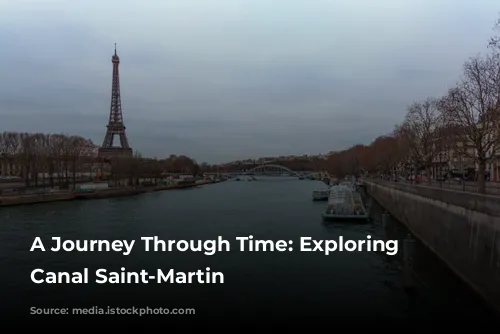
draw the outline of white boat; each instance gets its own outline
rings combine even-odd
[[[363,204],[361,196],[349,181],[348,184],[344,183],[331,188],[328,202],[322,215],[324,220],[368,220],[369,216]]]
[[[312,196],[313,201],[324,201],[328,200],[330,192],[330,189],[323,189],[319,190],[314,190]]]

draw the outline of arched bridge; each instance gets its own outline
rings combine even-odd
[[[287,174],[293,176],[301,177],[302,176],[298,173],[286,167],[280,165],[272,164],[265,164],[253,168],[241,174],[244,175],[253,175],[257,174],[266,175],[278,175]]]

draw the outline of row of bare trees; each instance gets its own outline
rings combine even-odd
[[[3,176],[17,176],[22,178],[27,186],[67,186],[71,184],[75,185],[77,181],[95,178],[99,174],[101,178],[114,180],[117,184],[129,179],[131,183],[137,183],[139,179],[144,178],[156,179],[164,176],[169,173],[197,174],[201,170],[195,160],[183,155],[170,155],[167,159],[143,158],[138,152],[132,157],[107,160],[96,158],[97,147],[91,140],[78,136],[59,134],[4,132],[0,134],[0,171]]]
[[[112,158],[104,162],[110,167],[109,179],[116,185],[136,185],[148,183],[155,184],[159,179],[163,179],[173,174],[182,174],[196,176],[203,171],[196,161],[184,155],[170,155],[167,159],[149,158],[144,158],[140,153],[136,152],[132,157],[126,157]]]
[[[455,85],[443,96],[438,98],[430,97],[413,103],[409,106],[403,122],[397,126],[391,135],[379,137],[368,146],[357,145],[328,158],[327,168],[333,173],[341,175],[360,171],[393,174],[401,170],[403,166],[410,166],[413,171],[425,170],[427,175],[431,175],[430,169],[439,156],[443,156],[447,159],[457,158],[470,161],[477,167],[477,177],[479,192],[484,193],[486,168],[500,153],[500,38],[494,36],[489,43],[490,49],[487,54],[474,57],[464,63],[462,75]],[[500,30],[500,19],[496,27]]]
[[[76,174],[81,166],[82,160],[88,160],[96,146],[91,142],[93,141],[77,136],[72,136],[61,134],[4,132],[0,134],[0,163],[3,173],[23,177],[27,186],[33,185],[36,186],[40,183],[45,184],[47,181],[53,187],[56,183],[60,185],[69,183],[71,179],[75,180]]]

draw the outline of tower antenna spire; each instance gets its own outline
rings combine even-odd
[[[115,57],[117,55],[116,44],[115,42],[114,45]]]

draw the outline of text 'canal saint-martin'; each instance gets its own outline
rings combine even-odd
[[[212,271],[209,267],[191,272],[178,272],[173,269],[166,271],[158,268],[154,274],[145,270],[137,271],[127,271],[122,267],[119,272],[112,271],[102,268],[96,270],[94,282],[98,284],[123,284],[174,283],[178,284],[195,283],[203,284],[224,283],[224,273]],[[395,255],[398,251],[398,240],[372,240],[370,235],[367,235],[365,240],[344,240],[343,236],[339,236],[337,240],[315,240],[309,237],[301,237],[299,241],[299,251],[304,252],[318,252],[328,255],[334,252],[357,252],[361,251],[372,252],[382,252],[388,255]],[[147,252],[200,252],[207,256],[211,256],[218,252],[230,252],[232,243],[218,235],[216,240],[162,240],[156,236],[139,238],[143,243],[143,250]],[[63,240],[59,237],[52,237],[49,250],[53,252],[118,252],[126,256],[133,251],[136,241],[132,240]],[[88,268],[84,268],[79,272],[47,272],[40,268],[31,271],[31,279],[34,284],[85,284],[90,282]],[[241,252],[294,252],[294,240],[256,240],[251,235],[244,237],[236,237],[237,250]],[[40,237],[36,237],[30,251],[47,251],[46,247]]]

